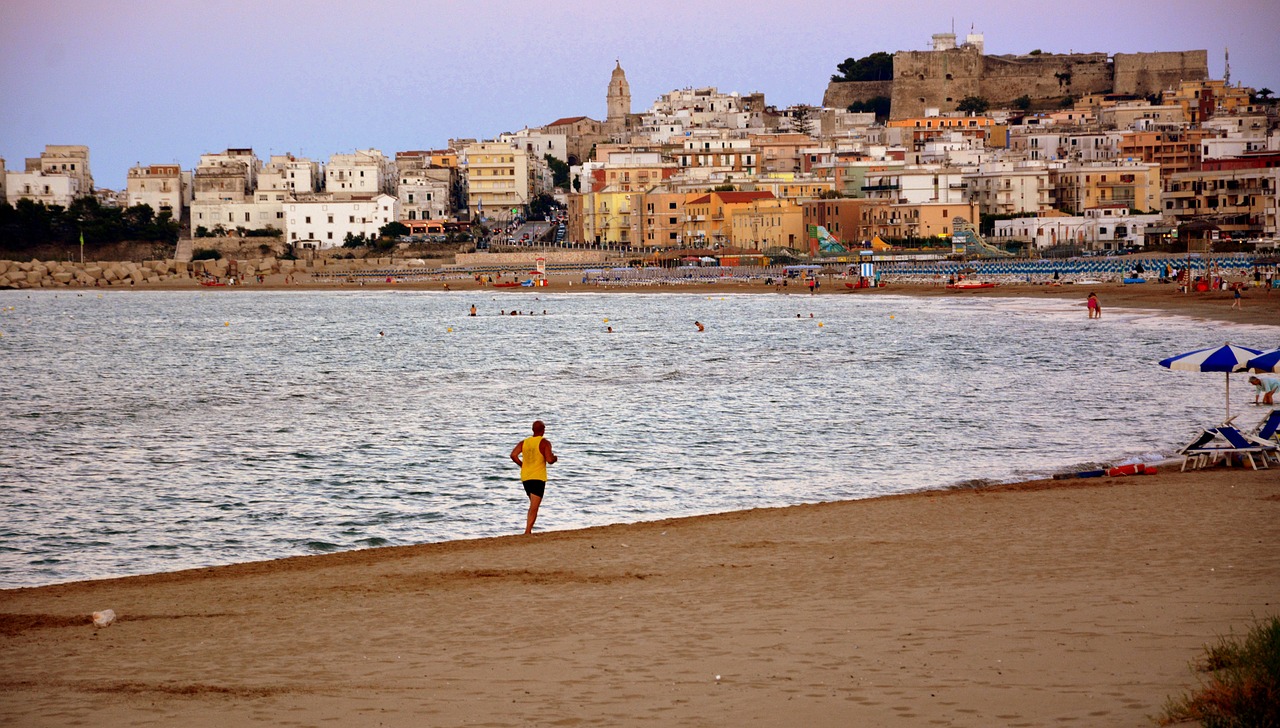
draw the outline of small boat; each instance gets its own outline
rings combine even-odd
[[[973,289],[994,288],[998,284],[990,282],[964,281],[963,281],[952,284],[948,284],[945,288],[952,289],[962,290],[969,289]]]

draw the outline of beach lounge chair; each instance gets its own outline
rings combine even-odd
[[[1255,437],[1267,442],[1280,445],[1280,409],[1273,409],[1257,426],[1250,434]]]
[[[1202,468],[1215,463],[1221,459],[1232,456],[1239,456],[1243,463],[1246,459],[1252,469],[1257,470],[1258,466],[1255,455],[1260,459],[1264,468],[1269,468],[1269,460],[1273,459],[1280,464],[1280,447],[1251,435],[1247,435],[1232,425],[1222,425],[1204,430],[1196,440],[1178,452],[1184,456],[1182,471],[1186,470],[1188,463],[1195,469]]]

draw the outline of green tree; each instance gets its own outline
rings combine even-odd
[[[402,223],[398,221],[390,221],[379,229],[379,236],[386,238],[393,239],[410,234],[410,229]]]
[[[973,114],[983,114],[989,107],[989,103],[985,98],[976,96],[967,96],[960,101],[957,106],[957,111]]]
[[[836,82],[859,81],[885,81],[893,79],[893,55],[885,52],[875,52],[860,59],[848,58],[837,65],[838,73],[832,76],[831,80]]]
[[[570,169],[568,164],[556,157],[550,154],[545,154],[544,158],[548,164],[552,172],[554,186],[562,189],[567,189],[569,182],[569,175]]]
[[[814,128],[818,120],[814,116],[815,107],[804,104],[800,104],[792,107],[791,114],[794,130],[809,135],[813,135]]]
[[[856,113],[874,113],[878,121],[879,120],[887,119],[890,113],[891,107],[891,98],[884,96],[875,96],[865,101],[859,102],[855,101],[847,107],[848,111]]]
[[[553,196],[546,193],[540,193],[531,199],[528,206],[530,219],[538,219],[545,218],[548,214],[554,210],[559,209],[560,206]]]
[[[1026,111],[1030,109],[1031,105],[1031,98],[1027,95],[1024,94],[1013,101],[1011,105],[1016,109]]]
[[[731,192],[736,191],[735,185],[731,184],[722,184],[711,188],[710,192]]]

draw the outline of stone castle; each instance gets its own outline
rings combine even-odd
[[[955,47],[953,34],[937,34],[933,51],[898,51],[893,56],[893,80],[885,81],[830,82],[822,102],[825,107],[841,108],[879,96],[891,98],[891,119],[901,119],[922,116],[928,107],[950,112],[967,96],[982,97],[994,107],[1006,106],[1024,95],[1039,107],[1054,105],[1069,95],[1076,98],[1095,93],[1146,96],[1177,87],[1180,82],[1208,80],[1207,50],[1137,53],[1084,53],[986,56],[982,51],[981,36],[969,36],[978,40]]]

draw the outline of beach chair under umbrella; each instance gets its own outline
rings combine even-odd
[[[1220,347],[1198,350],[1177,355],[1160,361],[1160,365],[1172,370],[1206,372],[1224,372],[1226,384],[1226,422],[1230,422],[1230,373],[1247,370],[1249,361],[1263,353],[1259,350],[1227,344]]]

